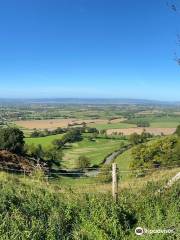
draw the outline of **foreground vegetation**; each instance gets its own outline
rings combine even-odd
[[[29,180],[15,176],[11,176],[7,174],[0,174],[0,235],[2,240],[30,240],[49,239],[47,240],[72,239],[78,240],[82,239],[113,240],[125,239],[133,240],[138,239],[133,230],[139,225],[148,229],[167,229],[174,226],[176,228],[179,222],[179,185],[177,184],[167,191],[160,194],[155,194],[155,191],[160,187],[162,183],[151,184],[144,188],[135,192],[127,190],[122,190],[117,203],[113,202],[111,195],[99,193],[89,194],[82,194],[74,192],[62,192],[61,186],[50,185],[40,181]],[[171,234],[144,235],[143,239],[155,239],[159,240],[174,239],[178,239],[178,232]]]

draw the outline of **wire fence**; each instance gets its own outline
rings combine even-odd
[[[72,169],[61,169],[55,170],[51,172],[45,173],[38,173],[42,170],[40,165],[37,165],[33,171],[28,170],[24,169],[13,168],[9,166],[0,167],[0,171],[9,173],[10,175],[19,174],[23,180],[38,182],[40,181],[53,187],[57,188],[59,192],[71,191],[83,193],[104,193],[111,192],[113,188],[113,172],[111,168],[105,169],[97,167],[97,168]],[[153,183],[162,182],[166,183],[170,179],[179,171],[180,165],[170,165],[153,168],[131,169],[116,168],[116,175],[117,181],[115,187],[118,193],[123,189],[136,190],[142,188],[148,184]],[[145,174],[141,176],[138,175],[142,170]]]
[[[66,168],[61,168],[57,170],[56,169],[52,170],[51,174],[63,175],[64,174],[83,174],[87,172],[98,171],[99,173],[104,171],[108,172],[112,172],[112,170],[111,169],[107,170],[99,167],[97,168],[93,168],[89,167],[87,168],[81,168],[83,169],[77,168],[70,168],[72,169]],[[117,171],[120,173],[130,173],[142,171],[154,171],[167,170],[175,168],[180,168],[180,164],[175,164],[177,165],[168,165],[150,168],[142,168],[144,167],[137,169],[129,169],[129,170],[121,168],[117,168]],[[14,168],[10,166],[6,165],[7,166],[0,166],[0,171],[6,171],[15,172],[13,173],[19,172],[32,173],[32,170],[28,170],[24,169]],[[34,170],[39,169],[43,169],[40,165],[36,165],[34,168]]]

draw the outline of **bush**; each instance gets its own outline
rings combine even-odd
[[[26,145],[26,149],[27,155],[28,155],[36,159],[37,160],[42,160],[44,157],[44,149],[43,149],[41,144],[35,145],[33,142],[32,144]]]
[[[134,133],[129,136],[129,140],[132,145],[136,145],[140,143],[141,143],[141,136],[138,134],[136,133]]]
[[[58,149],[54,146],[50,146],[52,145],[48,146],[44,149],[44,159],[49,167],[52,168],[53,166],[54,165],[60,167],[63,156],[63,153],[61,149]]]
[[[84,169],[90,167],[90,162],[89,158],[83,155],[81,156],[79,156],[77,163],[77,168]]]
[[[88,133],[97,133],[98,135],[99,132],[96,128],[86,127],[85,132]]]
[[[32,138],[40,137],[44,137],[45,135],[44,136],[43,132],[35,130],[35,131],[32,132],[30,136]]]
[[[153,137],[153,135],[149,133],[148,133],[144,130],[140,135],[136,133],[134,133],[129,136],[129,140],[132,145],[138,145],[138,144],[147,142],[149,138]]]
[[[98,181],[102,183],[108,183],[112,181],[112,168],[111,164],[106,164],[108,165],[103,165],[103,166],[100,170],[100,172],[97,176]]]
[[[112,199],[110,195],[88,196],[87,195],[85,204],[79,214],[80,224],[76,226],[75,230],[73,231],[74,239],[78,239],[77,240],[81,239],[114,240],[125,239],[125,235],[127,234],[129,230],[135,222],[133,215],[129,210],[123,208],[121,204],[115,204]]]
[[[150,123],[146,121],[137,121],[137,127],[150,127]]]
[[[28,144],[30,145],[26,145],[26,154],[31,157],[39,161],[40,160],[42,161],[40,162],[46,165],[50,168],[54,167],[52,166],[54,165],[59,167],[60,166],[63,155],[62,150],[53,145],[48,146],[45,148],[41,146],[43,145],[37,144],[39,145],[32,144]]]

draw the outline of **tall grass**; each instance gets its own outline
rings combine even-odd
[[[51,240],[72,240],[116,240],[125,239],[129,240],[140,239],[134,233],[134,229],[138,226],[145,227],[149,229],[162,229],[174,226],[177,228],[179,221],[179,184],[174,185],[170,190],[160,194],[155,194],[156,190],[160,187],[160,183],[150,184],[147,187],[135,192],[127,190],[122,190],[118,202],[114,203],[110,194],[93,193],[89,194],[82,194],[79,192],[70,191],[64,192],[61,191],[61,186],[57,186],[40,181],[29,180],[16,176],[12,176],[8,174],[0,174],[0,239],[5,240],[42,240],[46,239]],[[150,235],[144,236],[143,239],[155,239],[159,240],[174,239],[178,239],[178,233],[170,235],[164,234]]]

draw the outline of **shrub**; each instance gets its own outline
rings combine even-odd
[[[77,168],[84,169],[90,167],[90,162],[89,158],[83,155],[81,156],[79,156],[77,163]]]
[[[150,123],[146,121],[137,121],[137,127],[149,127],[150,125]]]
[[[111,164],[106,164],[108,165],[103,165],[103,166],[100,170],[100,172],[97,176],[98,181],[104,183],[108,183],[112,181],[112,168]]]

